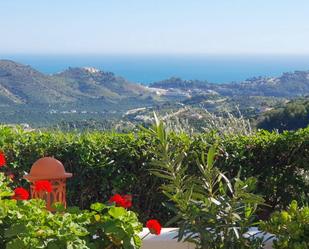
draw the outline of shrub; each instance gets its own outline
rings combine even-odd
[[[142,230],[142,226],[139,222],[135,213],[122,207],[117,207],[113,205],[106,205],[102,203],[96,203],[91,205],[91,210],[81,210],[76,207],[67,209],[64,213],[64,208],[59,204],[56,205],[56,212],[52,213],[45,208],[45,202],[37,199],[29,200],[25,200],[29,196],[13,196],[14,192],[9,187],[10,182],[4,174],[0,172],[0,247],[8,249],[21,249],[46,248],[55,249],[59,248],[78,249],[112,248],[131,249],[140,248],[141,242],[138,233]]]
[[[42,132],[38,131],[28,132],[16,128],[0,127],[0,148],[6,152],[11,172],[19,179],[24,173],[29,171],[32,164],[39,158],[43,156],[54,156],[63,163],[67,171],[73,173],[73,177],[67,181],[67,197],[69,206],[77,206],[82,209],[90,207],[91,203],[109,199],[111,193],[128,193],[133,195],[133,210],[138,212],[143,222],[152,217],[152,213],[157,213],[161,221],[168,221],[172,213],[160,204],[168,199],[158,190],[164,180],[151,176],[150,171],[152,158],[157,158],[156,141],[148,134],[143,131],[125,134],[96,132],[82,133]],[[219,169],[225,172],[229,178],[235,177],[241,168],[241,174],[244,179],[253,176],[257,178],[256,192],[264,196],[266,202],[270,207],[260,212],[261,217],[266,217],[275,209],[286,208],[295,197],[297,201],[309,201],[309,186],[308,181],[309,163],[309,128],[291,132],[279,133],[261,131],[248,136],[238,135],[223,136],[219,141],[216,133],[197,134],[191,137],[185,133],[175,134],[170,134],[170,143],[179,150],[183,150],[189,155],[185,159],[190,175],[200,174],[196,166],[196,154],[207,153],[210,144],[218,140],[218,153],[216,157],[216,164]],[[27,184],[24,180],[23,185]]]
[[[255,212],[258,205],[263,203],[263,198],[250,192],[253,188],[256,181],[250,177],[246,182],[236,178],[231,181],[214,165],[214,159],[216,151],[215,145],[208,150],[207,159],[202,155],[200,162],[196,162],[196,166],[199,170],[199,175],[193,176],[187,174],[187,166],[184,161],[186,154],[184,150],[179,150],[169,142],[169,134],[162,123],[156,118],[156,125],[147,131],[158,140],[157,147],[158,159],[153,161],[154,168],[152,170],[153,174],[168,181],[161,186],[163,192],[169,199],[172,209],[176,215],[171,222],[176,222],[179,227],[178,241],[183,240],[193,242],[197,248],[204,249],[246,249],[263,248],[261,239],[246,235],[255,222]]]
[[[299,207],[296,201],[292,201],[287,210],[273,213],[269,221],[261,223],[261,229],[270,233],[274,234],[275,238],[274,243],[274,249],[309,249],[309,206]]]
[[[306,175],[309,171],[308,165],[309,159],[309,129],[305,129],[294,132],[287,132],[280,134],[273,132],[262,131],[250,136],[227,137],[221,144],[221,154],[218,160],[218,167],[228,172],[230,176],[236,175],[240,168],[243,176],[247,177],[252,176],[256,177],[258,181],[257,188],[257,192],[264,196],[269,208],[265,208],[261,214],[261,218],[267,218],[272,211],[276,209],[285,209],[293,199],[297,198],[297,201],[309,201],[309,185],[306,179]]]

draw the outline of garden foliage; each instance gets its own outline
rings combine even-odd
[[[270,220],[261,224],[261,229],[275,235],[274,244],[274,249],[309,249],[309,206],[299,207],[297,201],[292,201],[287,210],[285,211],[277,211],[271,215]]]
[[[203,155],[197,155],[195,167],[200,171],[198,175],[188,175],[188,165],[184,162],[187,156],[186,152],[175,147],[169,140],[169,133],[161,121],[156,118],[156,124],[150,129],[148,129],[149,134],[157,140],[157,149],[158,159],[153,160],[153,167],[152,171],[154,175],[168,181],[160,187],[169,200],[169,207],[175,212],[175,216],[171,221],[179,226],[178,240],[193,242],[197,249],[256,249],[263,248],[263,239],[253,236],[249,236],[248,230],[256,224],[256,212],[258,205],[264,204],[263,198],[252,193],[256,182],[254,178],[248,178],[245,182],[238,177],[230,180],[215,166],[216,144],[209,149],[206,157]]]
[[[81,210],[76,207],[72,207],[65,210],[61,204],[55,204],[56,212],[52,213],[45,208],[45,201],[36,199],[28,200],[26,196],[17,198],[9,186],[10,182],[9,178],[4,175],[4,173],[0,173],[0,248],[11,249],[33,249],[37,248],[60,249],[66,248],[69,249],[136,249],[141,247],[141,240],[138,234],[142,229],[142,224],[139,222],[135,213],[124,208],[113,205],[106,205],[98,202],[91,205],[90,210]]]
[[[132,210],[137,211],[143,222],[152,217],[153,212],[162,221],[167,221],[173,214],[160,204],[168,199],[159,191],[159,187],[166,181],[150,174],[152,158],[158,158],[156,146],[158,142],[145,131],[127,134],[94,132],[84,133],[40,132],[41,131],[27,132],[17,128],[0,127],[0,148],[6,153],[9,168],[16,179],[20,179],[25,172],[29,172],[31,165],[39,158],[43,156],[53,156],[63,163],[67,172],[73,172],[73,177],[67,181],[67,200],[69,206],[78,206],[82,209],[90,207],[91,203],[104,201],[109,199],[111,193],[127,193],[132,194],[134,200]],[[187,156],[184,160],[188,167],[188,172],[192,175],[201,174],[195,166],[196,162],[196,154],[201,155],[207,153],[211,144],[218,141],[218,153],[216,157],[216,164],[219,169],[225,172],[228,178],[234,178],[241,169],[241,175],[244,179],[253,176],[257,179],[256,192],[264,197],[268,205],[259,211],[260,217],[265,218],[275,209],[286,208],[293,199],[299,201],[308,201],[309,186],[308,182],[309,160],[309,128],[291,132],[285,132],[281,134],[262,131],[247,136],[239,135],[229,135],[218,139],[215,133],[196,134],[190,137],[186,134],[171,134],[169,138],[170,142],[177,150],[186,152]],[[26,180],[22,184],[26,184]]]

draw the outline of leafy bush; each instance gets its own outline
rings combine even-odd
[[[184,162],[186,155],[185,151],[180,151],[169,142],[169,134],[163,124],[156,118],[156,125],[147,131],[159,141],[157,147],[158,159],[153,161],[154,167],[152,171],[154,175],[167,180],[166,184],[162,185],[163,192],[173,204],[171,208],[177,215],[171,220],[176,223],[179,227],[178,241],[184,240],[195,243],[198,249],[229,249],[262,248],[262,239],[256,238],[252,236],[244,236],[255,223],[255,212],[258,205],[263,203],[263,198],[250,192],[254,187],[256,181],[252,178],[248,178],[246,182],[236,178],[231,181],[214,165],[214,159],[216,151],[215,145],[211,147],[208,152],[207,159],[202,155],[201,161],[195,164],[198,169],[200,174],[196,176],[188,175],[187,172],[188,167]]]
[[[261,229],[275,235],[274,246],[275,249],[309,249],[309,206],[299,207],[296,201],[292,201],[292,202],[286,211],[277,212],[273,213],[269,221],[261,223]]]
[[[82,209],[90,207],[91,203],[108,199],[111,193],[129,193],[133,195],[134,199],[132,210],[137,211],[142,222],[152,218],[153,213],[158,214],[161,221],[167,221],[172,216],[171,212],[160,204],[168,199],[157,189],[166,181],[153,177],[150,172],[152,158],[158,158],[155,139],[143,131],[125,134],[96,132],[86,133],[41,132],[39,131],[27,132],[20,129],[5,127],[0,127],[0,147],[7,155],[10,169],[17,179],[21,178],[25,171],[29,171],[32,164],[39,158],[43,156],[54,156],[63,163],[67,171],[73,173],[73,177],[67,181],[67,198],[69,206],[77,206]],[[309,128],[291,132],[279,133],[262,131],[247,136],[239,135],[224,136],[219,141],[215,133],[198,134],[191,137],[183,133],[170,135],[169,139],[173,147],[184,151],[189,155],[185,159],[190,175],[198,175],[199,171],[196,167],[196,154],[207,153],[210,144],[218,141],[218,153],[216,157],[216,166],[230,178],[236,177],[241,168],[241,174],[244,179],[253,176],[257,178],[256,192],[263,195],[269,207],[260,211],[260,217],[267,218],[274,209],[286,208],[295,197],[299,201],[309,201],[309,186],[308,181],[309,163]]]
[[[287,130],[296,130],[300,128],[304,128],[308,126],[309,122],[308,123],[309,113],[309,101],[307,97],[303,98],[299,98],[291,101],[276,108],[266,112],[258,118],[257,123],[257,127],[262,129],[273,130],[277,129],[280,132]]]
[[[264,208],[260,215],[261,218],[268,218],[270,213],[276,209],[285,209],[293,199],[297,198],[297,201],[309,201],[309,185],[306,177],[309,171],[308,163],[309,161],[309,129],[302,129],[295,132],[285,132],[281,134],[262,131],[250,136],[245,136],[231,137],[227,138],[222,142],[221,153],[218,160],[218,167],[228,172],[230,176],[235,176],[241,167],[242,176],[247,177],[252,176],[256,177],[258,181],[257,186],[257,192],[264,196],[266,203],[270,206]]]
[[[111,193],[128,193],[133,195],[133,205],[132,210],[139,213],[141,221],[144,222],[150,218],[153,218],[152,214],[162,210],[161,203],[164,197],[156,192],[160,181],[155,180],[150,176],[147,163],[154,156],[150,149],[152,145],[152,141],[142,133],[138,138],[135,134],[102,133],[98,132],[78,134],[74,133],[50,132],[27,132],[20,129],[14,129],[3,126],[0,130],[0,147],[7,155],[9,168],[16,179],[22,179],[24,172],[29,172],[32,164],[39,158],[43,156],[53,156],[60,160],[64,165],[67,171],[73,173],[73,177],[67,181],[67,201],[69,206],[77,206],[82,209],[90,207],[91,203],[108,199]],[[160,219],[166,220],[168,213],[160,212]],[[20,182],[17,180],[17,184],[27,185],[26,181]]]
[[[35,199],[31,200],[20,200],[10,199],[14,193],[9,187],[10,181],[0,172],[0,248],[13,249],[27,249],[40,248],[61,249],[65,248],[72,249],[120,248],[125,249],[131,249],[140,248],[141,242],[138,233],[142,230],[142,226],[139,222],[135,213],[122,207],[117,207],[113,205],[106,205],[102,203],[96,203],[91,205],[91,210],[81,210],[76,207],[67,209],[65,212],[61,205],[56,205],[57,211],[53,213],[46,209],[44,201]]]

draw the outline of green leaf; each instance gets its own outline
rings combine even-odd
[[[119,224],[116,223],[112,221],[111,221],[104,223],[104,232],[107,234],[113,234],[113,236],[119,240],[122,240],[127,234],[123,227],[120,227]]]
[[[108,207],[105,205],[105,204],[97,202],[98,203],[91,204],[90,209],[95,211],[100,212],[106,208]]]
[[[110,215],[115,218],[120,218],[124,216],[125,216],[127,211],[122,207],[111,207],[109,211],[108,210],[109,215]]]
[[[153,112],[154,117],[155,121],[155,124],[158,128],[160,125],[160,121],[157,116],[155,112]]]
[[[173,180],[173,177],[172,177],[167,174],[163,172],[164,173],[160,173],[160,171],[156,170],[154,170],[152,171],[153,175],[154,175],[161,178],[169,180]]]
[[[62,248],[58,246],[56,242],[52,241],[54,242],[48,243],[47,248],[48,249],[60,249]]]
[[[6,249],[25,249],[23,248],[27,249],[25,247],[25,244],[19,239],[15,239],[13,240],[8,242],[7,246],[6,244]]]
[[[221,202],[212,197],[210,197],[209,200],[214,203],[214,204],[219,206],[220,204],[221,206]]]
[[[223,173],[219,173],[219,174],[225,181],[225,182],[229,189],[231,194],[233,194],[233,192],[234,192],[230,181]]]
[[[64,212],[65,210],[65,208],[63,204],[59,202],[57,202],[53,204],[52,207],[53,208],[54,208],[56,212]]]
[[[23,224],[13,224],[9,229],[5,231],[4,236],[5,238],[9,238],[14,237],[18,235],[22,234],[26,232],[26,226]]]
[[[164,226],[167,227],[173,224],[174,224],[182,218],[180,214],[179,214],[175,216],[166,223],[165,224]]]
[[[134,243],[136,248],[140,248],[142,244],[142,242],[141,238],[137,235],[136,235],[134,236],[133,237]]]
[[[207,163],[208,167],[212,167],[214,162],[214,158],[216,153],[216,146],[212,145],[214,146],[211,146],[207,154]]]
[[[13,195],[13,192],[11,191],[0,191],[0,195],[1,199],[3,197],[9,197]]]
[[[129,237],[125,238],[123,240],[123,248],[126,249],[134,249],[135,247],[134,239]]]

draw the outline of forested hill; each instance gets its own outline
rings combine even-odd
[[[296,130],[300,128],[306,128],[309,124],[309,97],[304,97],[306,98],[301,98],[293,100],[283,105],[274,108],[264,113],[258,119],[257,123],[257,127],[260,128],[270,130],[278,130],[280,133],[284,130]]]
[[[284,97],[288,98],[307,95],[309,94],[309,71],[296,71],[291,73],[285,73],[278,77],[255,77],[239,83],[219,84],[212,84],[207,81],[193,80],[184,80],[175,77],[165,80],[153,83],[149,86],[164,89],[171,89],[203,91],[213,91],[221,95],[226,96],[244,95],[245,96],[261,96]]]
[[[49,75],[44,74],[28,66],[7,60],[0,60],[0,105],[22,104],[41,105],[66,104],[68,103],[80,105],[90,103],[100,104],[105,103],[112,103],[125,102],[126,98],[132,102],[136,102],[136,106],[150,102],[153,104],[153,100],[165,96],[168,100],[171,95],[191,98],[198,94],[211,93],[226,96],[265,96],[291,98],[300,96],[309,95],[309,71],[298,71],[291,73],[285,73],[279,77],[257,77],[239,83],[221,84],[213,84],[206,81],[192,80],[183,80],[179,78],[172,78],[151,84],[149,88],[129,81],[110,72],[106,72],[92,68],[69,68],[63,72],[57,74]],[[153,88],[166,90],[159,93]]]
[[[93,105],[99,104],[100,105],[116,103],[127,99],[134,98],[135,103],[144,102],[151,93],[148,88],[138,84],[132,83],[121,77],[116,76],[112,73],[108,72],[104,72],[93,68],[70,68],[61,73],[50,75],[43,74],[29,66],[7,60],[0,60],[0,106],[22,105],[29,106],[44,106],[70,104],[73,105],[87,105],[91,103]]]
[[[96,122],[105,124],[107,120],[123,121],[127,113],[135,113],[135,116],[130,114],[130,122],[143,122],[151,116],[154,110],[159,110],[164,116],[165,112],[178,112],[180,108],[188,107],[188,110],[206,110],[219,116],[227,111],[234,113],[237,112],[237,106],[246,118],[252,118],[295,98],[309,95],[309,71],[298,71],[291,73],[285,73],[279,77],[256,77],[243,82],[226,84],[215,84],[207,81],[193,80],[184,80],[175,77],[146,86],[131,82],[111,72],[104,71],[89,67],[79,68],[70,68],[60,73],[49,75],[41,73],[29,66],[8,60],[0,60],[0,106],[1,116],[0,123],[28,123],[32,125],[40,124],[41,126],[56,124],[63,121],[76,122],[92,119]],[[261,127],[271,127],[266,121],[271,119],[265,116],[258,118]],[[280,120],[273,114],[268,114],[273,118]],[[196,116],[193,112],[186,117]]]

